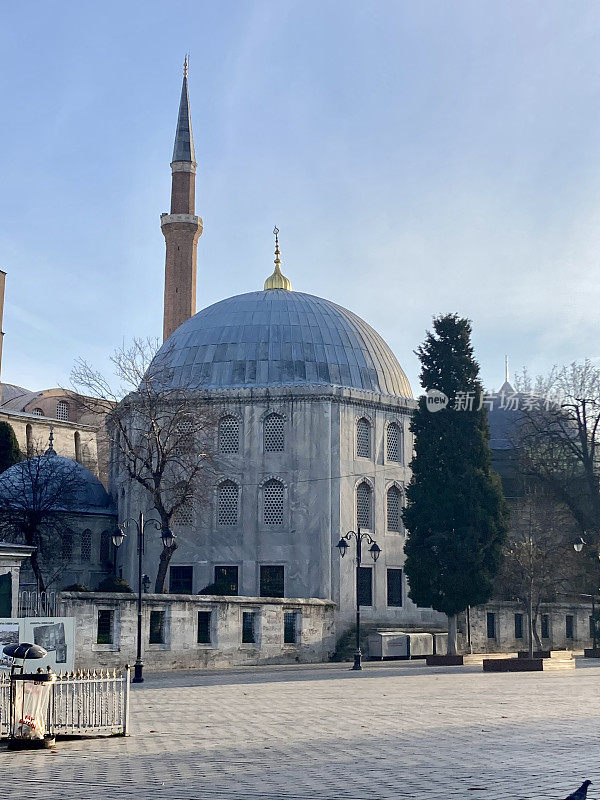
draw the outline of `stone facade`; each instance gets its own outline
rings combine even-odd
[[[528,649],[528,627],[527,616],[522,605],[515,602],[501,601],[493,602],[470,609],[470,623],[471,641],[473,652],[511,652]],[[540,636],[543,649],[572,649],[579,650],[592,647],[591,624],[592,604],[566,601],[542,605],[537,624],[537,631]],[[463,618],[461,626],[461,642],[463,651],[468,651],[468,642],[466,618]]]
[[[85,466],[98,477],[99,472],[98,457],[97,432],[95,427],[75,422],[58,422],[57,420],[28,413],[0,411],[0,420],[7,422],[13,429],[22,453],[29,456],[44,452],[48,446],[50,427],[53,426],[54,442],[54,447],[58,454],[77,461]]]
[[[335,648],[333,604],[319,599],[290,599],[282,600],[252,597],[181,596],[144,594],[143,603],[143,657],[145,669],[151,671],[178,668],[216,668],[243,665],[275,663],[316,662],[327,660]],[[76,668],[86,669],[111,668],[134,662],[136,657],[137,615],[137,600],[135,595],[110,593],[84,593],[66,592],[61,595],[62,614],[76,619]],[[244,624],[244,613],[252,615],[254,642],[246,642],[250,628]],[[294,618],[289,618],[286,624],[285,614],[295,614]],[[284,641],[293,638],[294,642]]]
[[[368,484],[372,503],[370,524],[362,527],[375,538],[383,553],[375,564],[363,548],[363,565],[371,574],[371,600],[362,606],[363,619],[389,625],[431,625],[438,628],[445,623],[445,617],[428,609],[417,608],[409,599],[403,572],[392,575],[400,584],[402,593],[391,602],[388,596],[388,570],[403,570],[405,531],[390,529],[386,501],[389,488],[397,487],[402,503],[409,476],[408,462],[413,451],[408,419],[415,401],[343,388],[322,386],[272,389],[245,389],[197,393],[197,402],[214,405],[222,416],[237,420],[240,442],[237,452],[217,454],[217,477],[213,486],[200,489],[206,495],[185,524],[173,525],[178,544],[169,569],[188,568],[191,575],[189,590],[196,593],[215,580],[215,567],[234,567],[237,571],[237,592],[245,596],[261,595],[261,567],[283,567],[283,594],[288,597],[332,599],[337,605],[336,626],[339,634],[353,623],[355,611],[355,545],[342,560],[336,547],[342,533],[357,529],[357,487],[363,481]],[[116,470],[113,483],[117,490],[120,520],[136,516],[141,507],[151,516],[144,493]],[[275,479],[283,486],[282,524],[270,526],[264,517],[266,483]],[[219,518],[219,487],[225,480],[237,487],[238,499],[236,523],[224,526]],[[135,536],[129,536],[118,554],[118,563],[130,585],[136,585],[137,556]],[[274,413],[283,419],[283,450],[265,453],[265,420]],[[161,548],[160,536],[149,530],[146,540],[144,569],[154,581]],[[357,456],[357,420],[366,420],[370,427],[370,456]],[[389,424],[396,423],[400,432],[399,461],[387,458],[387,436]],[[214,449],[219,451],[218,430]]]

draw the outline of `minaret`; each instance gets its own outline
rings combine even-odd
[[[172,174],[171,213],[161,215],[161,226],[166,245],[163,339],[166,340],[175,329],[196,312],[197,243],[203,229],[202,219],[195,215],[195,183],[196,165],[188,93],[188,59],[186,55],[178,120],[171,166]]]

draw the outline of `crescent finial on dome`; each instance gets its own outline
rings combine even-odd
[[[264,284],[264,290],[275,289],[282,289],[288,291],[292,291],[291,283],[289,279],[281,273],[280,267],[281,263],[279,244],[278,238],[279,230],[275,225],[273,232],[275,236],[275,260],[274,258],[275,267],[274,272],[266,280]]]

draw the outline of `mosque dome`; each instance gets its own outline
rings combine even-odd
[[[37,507],[43,510],[103,514],[113,514],[114,510],[110,497],[99,479],[89,470],[81,464],[71,459],[59,455],[50,447],[45,454],[15,464],[0,475],[0,496],[5,502],[13,500],[16,508],[27,506]]]
[[[330,301],[304,293],[269,287],[264,291],[251,292],[222,300],[202,310],[179,326],[163,344],[154,362],[156,368],[168,375],[166,382],[169,388],[212,389],[326,385],[348,387],[392,396],[413,397],[409,381],[393,353],[380,335],[357,315]]]

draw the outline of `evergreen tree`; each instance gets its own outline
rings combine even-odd
[[[428,332],[424,344],[416,351],[422,365],[421,382],[427,392],[434,389],[447,395],[449,405],[434,412],[428,409],[426,397],[422,397],[410,423],[415,439],[415,454],[411,463],[412,479],[408,488],[404,520],[409,533],[405,549],[406,554],[405,571],[410,587],[410,597],[419,606],[433,608],[449,617],[448,654],[456,654],[456,615],[470,606],[487,602],[492,595],[494,578],[501,564],[502,549],[507,529],[507,511],[499,478],[490,466],[489,432],[485,405],[480,403],[482,388],[478,379],[479,367],[473,356],[470,321],[452,314],[434,318],[434,332]]]
[[[0,421],[0,474],[21,460],[21,455],[18,443],[12,426],[8,422]]]

